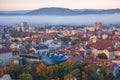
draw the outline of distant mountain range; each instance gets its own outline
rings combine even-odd
[[[29,10],[21,10],[19,11],[0,11],[0,15],[24,15],[29,12],[31,11]]]
[[[67,16],[74,15],[81,15],[96,14],[111,14],[120,13],[120,9],[105,9],[107,10],[99,9],[75,9],[61,8],[52,7],[48,8],[42,8],[34,10],[19,11],[0,11],[0,15],[55,15],[62,16],[66,16],[69,15]]]

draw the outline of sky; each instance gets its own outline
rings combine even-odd
[[[22,10],[31,10],[40,8],[49,7],[60,7],[74,9],[111,9],[120,8],[120,0],[0,0],[0,10],[7,11]]]

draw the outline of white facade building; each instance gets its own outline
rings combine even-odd
[[[0,49],[0,66],[3,66],[11,64],[10,63],[13,59],[13,55],[11,50],[7,49]]]

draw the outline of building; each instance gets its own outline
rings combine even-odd
[[[28,32],[35,32],[35,27],[31,26],[28,27]]]
[[[27,22],[22,22],[21,25],[23,27],[27,27]]]
[[[12,38],[11,37],[10,34],[5,34],[5,38],[8,39]]]
[[[90,37],[90,40],[93,42],[91,43],[96,43],[97,41],[97,37],[94,35]]]
[[[116,48],[113,50],[114,52],[115,57],[120,57],[120,48]]]
[[[102,36],[102,40],[103,38],[104,40],[108,38],[108,35],[107,34],[103,34]]]
[[[2,34],[0,32],[0,41],[2,38]]]
[[[112,41],[110,40],[96,40],[98,41],[91,46],[92,48],[92,53],[95,57],[99,56],[97,55],[103,53],[107,56],[108,59],[112,59],[114,56],[114,54],[112,50],[108,50],[110,49],[114,49],[112,48],[114,47]]]
[[[36,51],[35,50],[36,53],[41,52],[49,52],[49,50],[48,46],[44,45],[39,46],[35,47],[35,49]]]
[[[10,48],[20,48],[18,44],[14,43],[10,45]]]
[[[87,26],[86,29],[90,31],[94,31],[95,30],[93,26]]]
[[[22,32],[26,32],[26,28],[28,27],[27,22],[22,22],[21,25],[17,26],[17,31],[20,32],[21,31]]]
[[[94,23],[94,26],[96,30],[101,30],[102,28],[102,23],[101,22],[98,22]]]
[[[4,48],[3,47],[1,43],[0,45],[0,49]]]
[[[12,60],[13,60],[13,56],[12,51],[10,48],[3,48],[5,49],[0,49],[0,66],[2,66],[9,65]]]

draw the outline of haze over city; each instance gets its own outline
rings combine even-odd
[[[0,0],[0,80],[120,80],[120,0]]]
[[[22,10],[30,10],[46,7],[60,7],[74,9],[111,9],[120,8],[120,0],[0,0],[0,10],[7,11]]]

